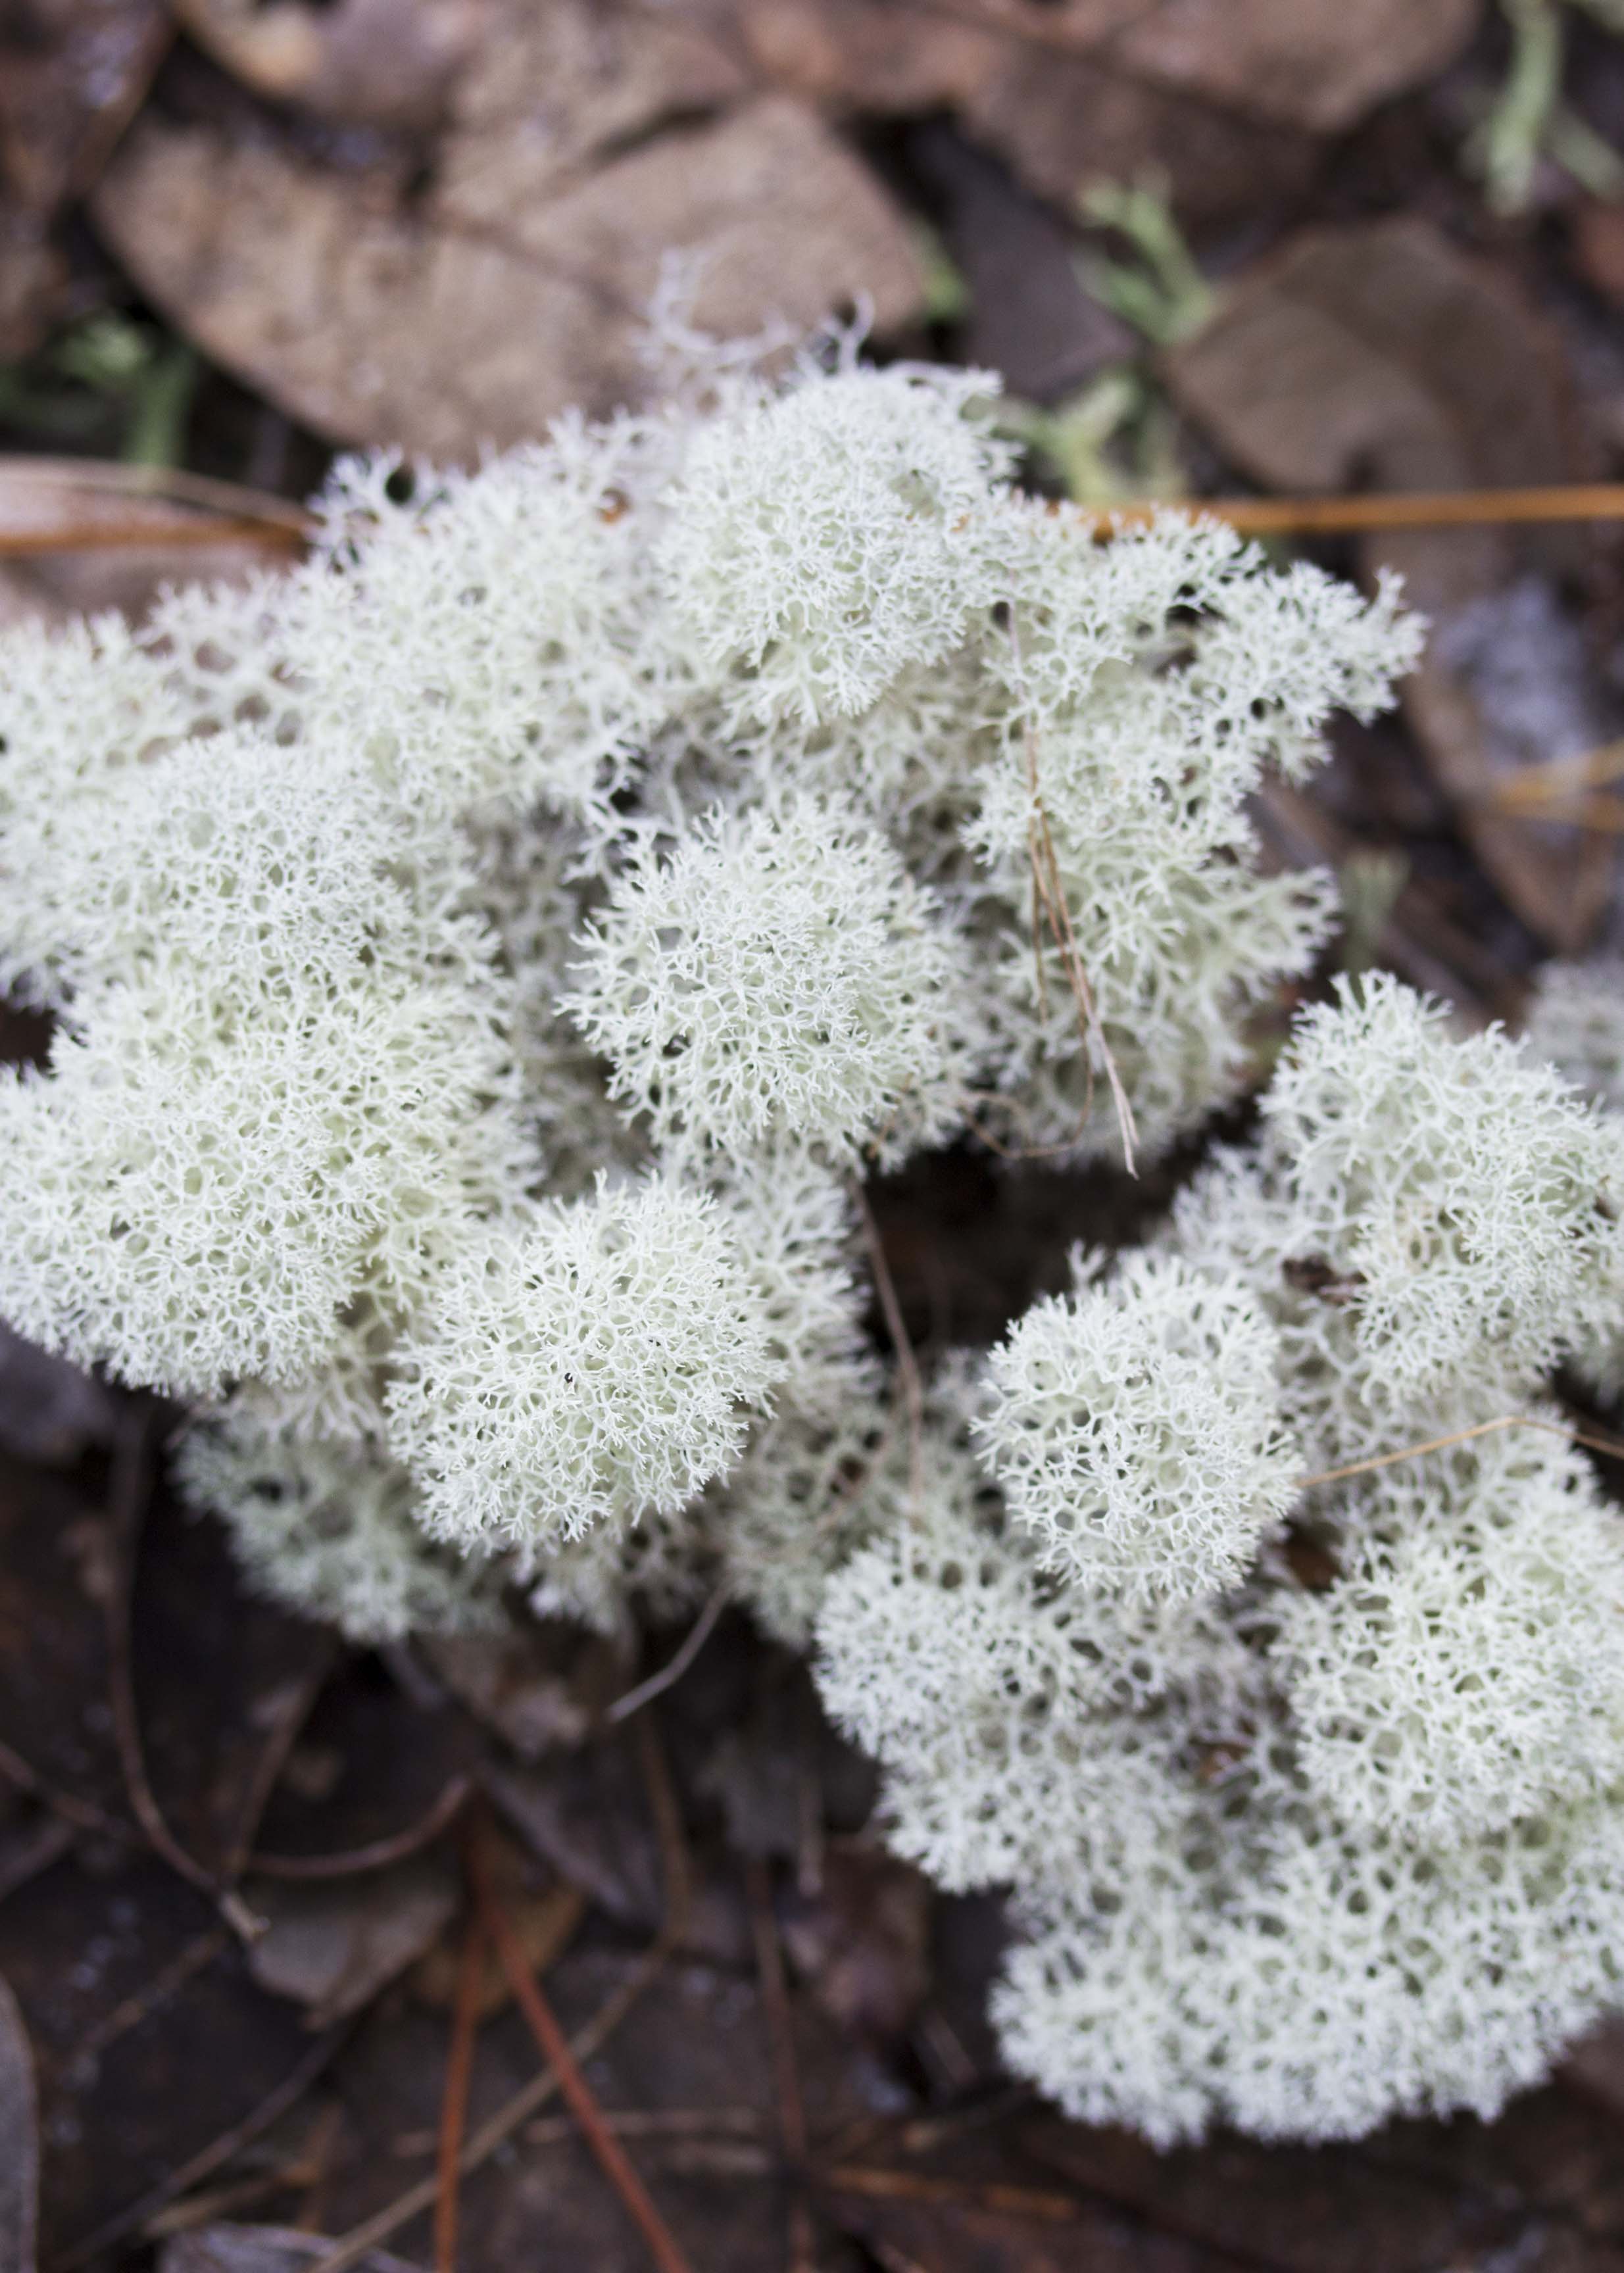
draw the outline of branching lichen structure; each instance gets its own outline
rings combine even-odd
[[[658,410],[558,427],[470,472],[347,461],[318,501],[310,556],[289,573],[165,596],[146,620],[0,633],[0,983],[55,1019],[47,1061],[0,1077],[0,1315],[38,1342],[186,1407],[180,1486],[223,1517],[253,1582],[365,1642],[537,1612],[607,1629],[730,1597],[816,1665],[830,1714],[883,1764],[887,1835],[947,1887],[1015,1885],[1019,1930],[995,2007],[1009,2061],[1072,2111],[1174,2141],[1221,2119],[1272,2136],[1353,2134],[1403,2110],[1494,2107],[1624,1992],[1624,1552],[1590,1462],[1565,1436],[1556,1374],[1624,1345],[1624,1045],[1553,982],[1536,1045],[1453,1035],[1445,1011],[1377,973],[1304,1009],[1243,1147],[1213,1152],[1141,1249],[1075,1257],[1073,1288],[928,1369],[872,1335],[866,1174],[953,1143],[1065,1164],[1152,1159],[1262,1084],[1255,1014],[1308,991],[1336,916],[1328,877],[1264,870],[1248,802],[1270,771],[1299,781],[1323,760],[1331,715],[1382,709],[1421,641],[1390,582],[1365,595],[1183,514],[1093,537],[1016,488],[986,374],[862,363],[836,337],[778,371],[694,353]]]

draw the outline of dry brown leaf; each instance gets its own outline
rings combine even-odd
[[[532,436],[570,403],[602,412],[647,392],[638,334],[667,251],[694,251],[704,260],[695,318],[723,335],[751,332],[770,316],[810,326],[838,304],[868,296],[882,328],[908,315],[921,294],[917,256],[901,218],[868,172],[806,106],[771,98],[697,124],[677,124],[531,199],[535,171],[520,135],[492,136],[477,183],[470,166],[452,165],[444,193],[420,208],[372,208],[357,177],[319,167],[290,147],[147,116],[129,137],[94,200],[98,225],[144,288],[188,336],[297,417],[338,441],[390,441],[430,455],[461,456]],[[511,165],[512,205],[501,211],[504,166]]]
[[[549,1751],[578,1745],[598,1722],[604,1706],[624,1682],[624,1653],[613,1644],[557,1624],[533,1622],[497,1633],[424,1635],[416,1645],[423,1660],[455,1698],[526,1760],[535,1760]]]
[[[1475,0],[944,0],[912,8],[876,0],[736,0],[739,35],[764,74],[825,99],[881,110],[915,109],[943,102],[971,102],[1005,71],[1035,87],[1062,56],[1278,125],[1313,133],[1340,131],[1380,101],[1433,75],[1461,51],[1478,19]]]
[[[11,198],[36,212],[50,212],[90,180],[139,100],[170,34],[163,0],[21,0],[0,16],[0,182]]]
[[[1137,11],[1135,22],[1110,44],[1113,61],[1151,79],[1267,118],[1320,133],[1344,129],[1380,101],[1428,79],[1455,57],[1470,36],[1480,12],[1477,0],[1162,0]]]
[[[838,2026],[861,2037],[896,2037],[906,2028],[929,1991],[932,1889],[920,1872],[881,1851],[849,1842],[831,1844],[825,1856],[821,1884],[815,1894],[791,1891],[782,1910],[782,1937],[793,1967]]]
[[[579,1887],[556,1878],[497,1826],[490,1826],[487,1850],[493,1880],[508,1922],[532,1973],[545,1977],[571,1944],[587,1910],[587,1896]],[[411,1977],[411,1988],[421,2003],[448,2011],[455,2003],[462,1962],[461,1933],[440,1938],[418,1962]],[[499,1958],[487,1945],[483,1953],[481,1979],[476,2007],[478,2018],[486,2019],[507,2005],[512,1993]]]
[[[1158,85],[1086,56],[1058,55],[1024,43],[1011,44],[999,69],[981,78],[960,105],[966,131],[1003,158],[1031,189],[1070,209],[1083,189],[1100,179],[1134,180],[1149,170],[1165,176],[1175,209],[1187,228],[1225,228],[1251,221],[1260,210],[1302,193],[1317,161],[1319,146],[1313,136],[1288,123],[1265,124],[1199,99],[1184,89]]]
[[[477,0],[342,0],[320,8],[298,0],[171,0],[172,12],[194,41],[246,86],[272,100],[294,102],[322,115],[389,128],[430,125],[440,117],[447,92],[486,30],[488,9]]]
[[[1538,318],[1506,275],[1456,250],[1425,221],[1403,219],[1304,233],[1235,282],[1203,333],[1167,358],[1167,379],[1182,406],[1244,471],[1267,487],[1288,491],[1476,489],[1559,481],[1581,472],[1565,370]],[[1576,832],[1504,820],[1489,803],[1495,784],[1522,765],[1604,739],[1598,722],[1575,707],[1573,659],[1560,626],[1523,605],[1523,686],[1507,698],[1508,649],[1483,611],[1506,605],[1520,570],[1560,563],[1565,540],[1487,528],[1382,535],[1366,544],[1365,560],[1400,567],[1412,599],[1434,622],[1427,658],[1405,687],[1406,710],[1482,861],[1519,915],[1553,944],[1567,949],[1582,943],[1608,872]]]
[[[224,2222],[169,2236],[158,2257],[159,2273],[303,2273],[332,2247],[329,2239],[303,2230]],[[419,2273],[410,2262],[380,2248],[367,2253],[359,2262],[356,2273]]]
[[[171,33],[162,0],[22,0],[0,12],[0,359],[20,357],[38,344],[57,312],[65,271],[52,240],[51,227],[60,206],[91,183],[143,96]]]
[[[545,200],[583,179],[593,168],[655,139],[665,128],[697,122],[760,91],[733,42],[705,26],[694,7],[641,5],[635,0],[587,8],[575,0],[537,9],[526,0],[486,0],[495,12],[452,97],[437,157],[432,204],[438,218],[465,229],[510,236],[545,257],[556,252],[559,239],[545,218]]]
[[[415,1857],[387,1870],[325,1884],[302,1885],[274,1880],[250,1880],[244,1889],[248,1907],[269,1924],[248,1950],[249,1969],[262,1989],[306,2005],[306,2026],[317,2030],[363,2008],[388,1984],[417,1962],[443,1932],[458,1906],[457,1878],[452,1860],[444,1854]]]

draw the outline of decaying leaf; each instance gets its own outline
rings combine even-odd
[[[870,176],[808,107],[773,98],[702,123],[676,124],[528,203],[533,172],[523,147],[508,154],[495,137],[485,151],[478,202],[501,218],[474,225],[474,185],[451,161],[447,193],[412,208],[371,209],[353,178],[268,141],[237,142],[217,130],[144,118],[128,139],[94,201],[99,227],[144,288],[188,335],[300,419],[337,440],[390,440],[430,455],[455,457],[532,436],[572,403],[601,412],[645,394],[650,378],[638,353],[643,319],[667,251],[691,252],[703,264],[693,315],[725,336],[753,332],[771,315],[808,326],[838,305],[867,296],[882,327],[908,314],[920,296],[918,259],[899,216]]]
[[[0,14],[0,359],[22,356],[38,343],[56,311],[64,272],[50,236],[53,221],[64,201],[89,185],[144,94],[171,34],[163,0],[17,0]]]
[[[1168,358],[1168,381],[1183,405],[1246,473],[1269,487],[1289,491],[1475,489],[1562,481],[1581,470],[1569,389],[1560,360],[1538,317],[1503,273],[1455,249],[1427,222],[1403,219],[1304,233],[1234,282],[1205,329]],[[1365,545],[1366,566],[1387,562],[1403,572],[1410,597],[1434,625],[1426,660],[1403,690],[1408,713],[1484,865],[1522,919],[1559,949],[1581,946],[1595,911],[1596,891],[1575,890],[1576,832],[1505,821],[1485,803],[1495,782],[1535,755],[1568,755],[1568,746],[1537,750],[1507,730],[1500,641],[1484,626],[1521,571],[1554,568],[1573,557],[1561,540],[1483,528],[1382,535]],[[1575,642],[1528,641],[1526,671],[1567,687],[1564,724],[1548,729],[1565,746],[1590,729],[1571,722]]]
[[[0,1320],[0,1450],[22,1461],[49,1467],[70,1467],[90,1447],[109,1445],[115,1432],[117,1405],[113,1393],[93,1376],[27,1342]]]
[[[382,1989],[417,1962],[443,1931],[458,1905],[457,1878],[452,1859],[443,1852],[417,1857],[385,1870],[330,1882],[304,1885],[268,1880],[249,1881],[244,1896],[252,1910],[267,1921],[267,1929],[251,1946],[248,1961],[254,1978],[264,1989],[306,2006],[305,2025],[316,2030],[365,2007]]]
[[[615,1645],[559,1624],[528,1621],[495,1633],[426,1635],[416,1646],[432,1673],[477,1719],[501,1737],[523,1759],[534,1760],[551,1750],[573,1747],[584,1739],[608,1700],[623,1684],[623,1654]]]
[[[309,2232],[273,2226],[222,2222],[170,2236],[165,2242],[158,2258],[159,2273],[302,2273],[331,2248],[330,2241]],[[357,2273],[417,2273],[406,2261],[381,2249],[370,2251],[357,2262]]]
[[[39,2142],[32,2053],[22,2017],[10,1987],[0,1978],[0,2273],[34,2273],[37,2222]]]
[[[450,86],[489,28],[490,10],[478,0],[344,0],[326,8],[307,4],[307,0],[171,0],[172,13],[196,41],[242,82],[265,96],[344,120],[387,127],[432,125],[439,117]]]
[[[1492,2179],[1479,2186],[1440,2185],[1423,2158],[1372,2153],[1365,2142],[1305,2148],[1222,2136],[1203,2147],[1161,2153],[1124,2130],[1069,2124],[1040,2113],[1019,2127],[1019,2145],[1034,2164],[1199,2246],[1194,2266],[1267,2265],[1282,2273],[1426,2273],[1447,2264],[1548,2263],[1505,2246],[1527,2232],[1526,2211]],[[1467,2123],[1455,2127],[1485,2142],[1493,2135]]]
[[[1479,12],[1476,0],[1162,0],[1162,4],[1136,10],[1133,22],[1112,42],[1112,56],[1127,69],[1221,103],[1320,133],[1345,128],[1377,102],[1429,78],[1456,56],[1470,37]]]
[[[663,1907],[658,1851],[635,1761],[625,1740],[609,1739],[589,1744],[538,1770],[488,1767],[483,1780],[493,1803],[510,1827],[560,1878],[578,1887],[612,1918],[646,1932],[658,1925]]]
[[[125,2211],[257,2110],[316,2050],[289,2005],[267,1996],[250,1979],[240,1947],[209,1902],[160,1862],[132,1848],[123,1857],[93,1846],[33,1878],[0,1905],[0,1966],[26,2017],[35,2055],[41,2111],[41,2255],[48,2265]]]
[[[545,1977],[570,1945],[587,1909],[587,1897],[579,1887],[557,1879],[515,1841],[494,1826],[487,1827],[486,1855],[492,1881],[510,1930],[531,1971]],[[455,2003],[462,1962],[461,1932],[441,1938],[424,1956],[412,1975],[414,1995],[429,2006],[448,2010]],[[476,2008],[482,2020],[508,2004],[512,1992],[496,1952],[485,1947]]]
[[[740,32],[759,64],[771,72],[865,107],[909,110],[964,97],[1024,50],[1051,69],[1060,56],[1084,56],[1101,68],[1281,125],[1318,133],[1340,131],[1376,103],[1423,81],[1452,60],[1469,39],[1479,10],[1473,0],[962,0],[952,10],[890,5],[878,0],[744,0],[737,8]]]
[[[824,1858],[821,1886],[814,1895],[790,1894],[783,1909],[782,1933],[792,1962],[831,2017],[842,2028],[862,2037],[894,2037],[905,2029],[927,1992],[929,1975],[927,1952],[931,1911],[931,1887],[919,1872],[878,1849],[846,1841],[831,1846]]]
[[[252,1593],[244,1587],[221,1526],[197,1520],[161,1493],[147,1519],[130,1609],[133,1681],[147,1769],[158,1804],[184,1848],[228,1884],[241,1871],[286,1753],[318,1696],[337,1652],[332,1634]]]

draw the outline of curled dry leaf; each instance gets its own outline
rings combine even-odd
[[[1487,262],[1462,254],[1425,221],[1403,219],[1306,232],[1234,281],[1204,331],[1167,358],[1167,380],[1182,406],[1251,477],[1284,491],[1487,489],[1560,481],[1582,472],[1566,371],[1540,320],[1509,278]],[[1511,654],[1492,627],[1520,572],[1561,566],[1573,540],[1485,528],[1387,534],[1366,542],[1365,564],[1389,563],[1404,573],[1410,598],[1433,622],[1427,657],[1403,689],[1407,713],[1482,862],[1520,916],[1553,945],[1569,950],[1582,942],[1608,869],[1575,891],[1576,832],[1505,820],[1487,802],[1494,785],[1536,754],[1505,700]],[[1516,716],[1538,717],[1535,688],[1554,689],[1571,671],[1573,644],[1525,605]],[[1558,756],[1593,731],[1565,699],[1560,721],[1546,702],[1539,755]]]
[[[696,123],[633,124],[632,145],[559,176],[532,157],[526,114],[507,133],[482,127],[477,149],[454,133],[441,153],[441,184],[419,200],[372,209],[354,178],[268,139],[241,140],[209,125],[175,126],[149,115],[129,137],[94,201],[99,227],[143,287],[187,334],[296,416],[338,441],[393,441],[429,455],[458,457],[531,436],[571,403],[601,412],[645,394],[650,377],[639,354],[641,328],[667,251],[694,253],[703,264],[694,316],[706,329],[737,337],[772,317],[808,326],[836,306],[867,296],[882,329],[910,313],[921,295],[917,256],[902,220],[870,175],[807,106],[771,98]]]
[[[316,2233],[273,2226],[221,2222],[169,2236],[157,2257],[159,2273],[304,2273],[327,2252],[332,2243]],[[357,2273],[417,2273],[417,2268],[383,2249],[372,2250],[358,2261]]]
[[[268,1925],[249,1949],[249,1969],[261,1988],[305,2005],[307,2027],[318,2030],[365,2007],[380,1991],[419,1960],[441,1934],[458,1906],[457,1878],[452,1858],[444,1850],[358,1878],[312,1885],[251,1879],[244,1889],[247,1903]]]

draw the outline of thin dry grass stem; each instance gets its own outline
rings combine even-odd
[[[1106,511],[1059,506],[1055,509],[1074,517],[1097,536],[1108,537],[1120,529],[1141,526],[1161,513],[1177,512],[1218,519],[1246,535],[1350,534],[1371,530],[1477,526],[1527,522],[1607,521],[1624,520],[1624,484],[1592,484],[1452,491],[1386,492],[1295,498],[1212,498],[1149,500]]]
[[[561,2027],[533,1973],[497,1894],[481,1834],[482,1827],[476,1818],[469,1842],[469,1869],[477,1913],[529,2028],[592,2153],[643,2237],[659,2273],[692,2273],[688,2262],[664,2221],[619,2140],[608,2127]]]
[[[665,1916],[658,1933],[633,1969],[569,2043],[570,2052],[581,2064],[593,2059],[652,1984],[683,1939],[690,1902],[691,1879],[680,1814],[650,1715],[635,1719],[633,1730],[660,1841],[665,1879]],[[326,2254],[304,2269],[303,2273],[348,2273],[413,2218],[433,2209],[440,2191],[437,2173],[419,2181],[340,2239]],[[483,2165],[560,2090],[558,2071],[549,2063],[468,2137],[458,2162],[463,2179]]]
[[[302,547],[306,539],[302,532],[289,529],[278,522],[240,517],[175,515],[163,520],[67,523],[49,529],[0,531],[0,559],[23,559],[77,551],[260,545],[288,554]]]
[[[729,1599],[729,1587],[725,1581],[714,1589],[687,1636],[666,1665],[606,1707],[605,1719],[611,1724],[620,1722],[674,1684],[691,1666],[714,1627]]]
[[[793,2036],[793,2026],[768,1864],[764,1857],[754,1856],[746,1858],[747,1890],[784,2159],[791,2182],[789,2273],[816,2273],[816,2246],[806,2184],[808,2167],[808,2132]]]
[[[1010,1144],[999,1138],[966,1107],[963,1117],[971,1134],[1000,1158],[1017,1162],[1070,1158],[1084,1136],[1090,1115],[1086,1103],[1070,1136],[1055,1143]],[[1028,1122],[1030,1118],[1018,1099],[997,1091],[971,1089],[962,1092],[966,1102],[996,1106]]]
[[[962,2182],[905,2171],[838,2164],[819,2173],[822,2183],[831,2190],[875,2198],[906,2200],[985,2210],[1055,2224],[1075,2221],[1080,2215],[1080,2206],[1073,2197],[1056,2192],[996,2182],[981,2184]]]
[[[1086,1083],[1083,1114],[1085,1122],[1093,1104],[1095,1051],[1102,1063],[1112,1094],[1121,1132],[1126,1173],[1136,1177],[1137,1132],[1132,1108],[1104,1031],[1091,982],[1075,936],[1041,786],[1037,739],[1022,684],[1022,736],[1031,810],[1028,848],[1034,904],[1034,945],[1040,1001],[1048,1010],[1041,928],[1034,910],[1041,904],[1077,1007]],[[1012,599],[1008,604],[1008,633],[1019,681],[1025,681],[1016,608]]]
[[[1535,1416],[1510,1414],[1496,1417],[1447,1434],[1302,1478],[1298,1489],[1304,1490],[1383,1468],[1508,1428],[1528,1428],[1559,1436],[1584,1448],[1624,1461],[1624,1442]]]
[[[861,1185],[854,1182],[853,1189],[883,1316],[894,1352],[909,1431],[910,1502],[914,1521],[922,1521],[924,1504],[923,1435],[924,1431],[924,1396],[922,1378],[872,1210]]]
[[[486,1935],[478,1909],[471,1903],[465,1926],[455,1991],[437,2141],[436,2179],[438,2190],[433,2219],[433,2273],[455,2273],[461,2189],[461,2168],[477,2028]]]
[[[350,2031],[348,2021],[325,2031],[296,2066],[247,2116],[94,2230],[54,2262],[50,2273],[71,2273],[101,2257],[130,2235],[146,2232],[169,2205],[207,2180],[299,2102]]]
[[[1095,537],[1104,539],[1171,511],[1211,517],[1249,535],[1342,534],[1385,529],[1624,520],[1624,484],[1553,484],[1537,488],[1286,498],[1153,499],[1103,510],[1055,505]],[[293,551],[306,542],[314,524],[296,506],[227,484],[165,469],[143,480],[146,470],[95,465],[94,486],[139,497],[195,502],[201,510],[162,524],[128,521],[65,521],[52,529],[0,529],[0,559],[153,545],[206,545],[252,542]],[[29,460],[26,469],[32,481],[49,474],[86,486],[85,462]]]
[[[128,465],[117,461],[44,456],[0,457],[0,558],[29,558],[58,553],[154,547],[263,544],[289,554],[302,548],[314,530],[315,521],[303,507],[268,492],[178,469]],[[21,525],[6,526],[7,479],[15,476],[33,509]],[[49,498],[56,517],[46,524],[34,516]],[[171,507],[164,518],[131,507]]]
[[[1624,832],[1624,797],[1605,794],[1610,785],[1624,780],[1624,740],[1614,740],[1588,752],[1520,769],[1491,786],[1480,801],[1486,808],[1512,818],[1553,821],[1608,833]]]
[[[117,1839],[130,1836],[130,1827],[94,1803],[79,1798],[48,1783],[19,1754],[0,1741],[0,1775],[53,1812],[66,1826]]]
[[[473,1789],[472,1779],[459,1772],[452,1776],[425,1815],[400,1832],[353,1849],[320,1856],[284,1856],[271,1852],[252,1854],[248,1865],[252,1874],[287,1880],[324,1880],[365,1874],[407,1857],[430,1844],[450,1827],[464,1806]]]

